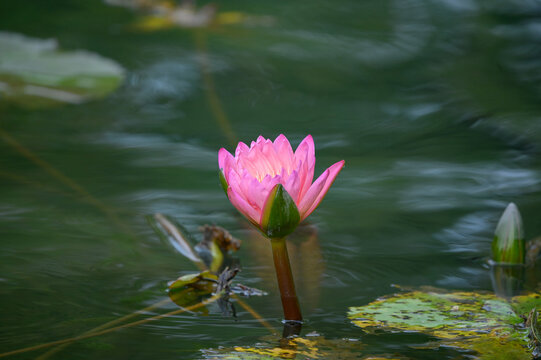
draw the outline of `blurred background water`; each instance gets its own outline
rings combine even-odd
[[[280,328],[281,313],[268,244],[259,237],[224,197],[217,178],[217,151],[221,146],[233,151],[236,141],[250,142],[260,134],[271,139],[283,132],[296,146],[308,132],[315,137],[318,174],[331,164],[344,158],[347,164],[307,226],[291,236],[293,265],[307,324],[302,333],[317,332],[330,339],[357,338],[365,344],[360,355],[384,353],[422,359],[460,358],[458,353],[414,348],[427,339],[414,335],[364,335],[345,318],[348,307],[362,305],[395,291],[393,283],[407,288],[426,285],[448,289],[493,290],[483,258],[489,257],[494,228],[506,204],[514,201],[521,209],[528,239],[541,234],[541,163],[540,159],[541,121],[541,1],[418,0],[255,2],[236,0],[219,2],[208,26],[189,28],[169,24],[138,26],[149,13],[142,1],[52,0],[17,2],[0,0],[0,32],[43,40],[52,38],[63,52],[86,50],[122,67],[123,82],[116,91],[81,103],[33,106],[35,98],[18,103],[0,90],[0,352],[76,335],[166,297],[167,282],[197,269],[158,237],[146,219],[160,211],[196,234],[201,224],[220,224],[241,240],[239,282],[270,292],[268,296],[246,300],[268,321]],[[237,319],[222,317],[215,306],[208,315],[187,313],[74,344],[50,358],[88,359],[201,358],[200,349],[254,344],[268,332],[240,307]],[[38,356],[38,352],[19,356],[23,359]]]

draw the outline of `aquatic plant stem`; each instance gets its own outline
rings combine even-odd
[[[223,133],[231,145],[235,145],[237,142],[237,138],[229,120],[228,119],[223,106],[217,93],[211,73],[211,69],[206,40],[206,34],[204,30],[195,30],[194,37],[195,42],[204,83],[205,87],[205,93],[212,113],[216,121],[220,127]]]
[[[81,335],[86,335],[94,333],[113,326],[149,311],[153,310],[167,303],[172,301],[168,298],[160,301],[142,309],[133,312],[120,318],[115,319],[99,326],[88,331]],[[67,347],[71,343],[65,343],[60,345],[37,357],[36,360],[45,360],[56,353]]]
[[[0,353],[0,358],[32,351],[73,342],[97,336],[123,329],[143,324],[152,321],[161,319],[199,308],[207,305],[218,300],[223,295],[223,291],[222,291],[203,301],[194,305],[185,307],[166,313],[154,316],[133,322],[124,324],[119,326],[89,333],[70,338],[37,345],[24,348],[3,353]]]
[[[284,316],[286,321],[291,321],[302,322],[302,317],[300,307],[296,293],[287,250],[286,242],[285,238],[272,238],[271,241],[274,263],[283,306]]]
[[[7,132],[0,128],[0,140],[2,140],[24,157],[36,165],[63,184],[83,197],[81,198],[88,203],[94,206],[110,218],[113,223],[125,233],[136,239],[136,236],[129,227],[122,222],[118,217],[115,212],[102,202],[93,196],[84,188],[76,182],[58,170],[46,161],[42,159],[19,142]]]

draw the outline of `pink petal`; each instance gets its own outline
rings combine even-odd
[[[219,151],[219,157],[218,155],[219,165],[219,169],[222,171],[227,182],[229,182],[228,177],[229,170],[234,167],[235,169],[236,167],[236,163],[234,158],[225,148],[221,148]]]
[[[306,194],[311,185],[313,179],[314,169],[313,167],[309,170],[307,162],[303,162],[299,161],[297,168],[299,179],[299,184],[298,201],[300,201]]]
[[[264,203],[268,194],[269,190],[255,178],[254,178],[247,173],[243,175],[241,184],[244,195],[246,199],[256,210],[261,211],[264,205]]]
[[[299,173],[300,181],[299,200],[304,198],[313,181],[315,164],[315,149],[313,139],[311,135],[308,135],[300,144],[297,148],[295,152],[295,165]]]
[[[273,146],[276,154],[282,165],[282,167],[286,169],[288,174],[291,174],[294,164],[294,154],[292,150],[291,145],[287,138],[281,133],[275,140]]]
[[[239,165],[245,169],[255,178],[260,180],[267,174],[271,174],[273,170],[272,165],[268,162],[267,158],[263,155],[259,146],[255,146],[249,150],[251,151],[238,158]]]
[[[343,167],[346,161],[342,160],[332,165],[315,181],[302,199],[299,208],[301,217],[301,221],[303,220],[311,214],[323,199],[336,177]]]
[[[229,199],[233,205],[238,210],[250,221],[256,225],[258,225],[260,216],[259,212],[255,209],[245,200],[237,193],[230,188],[229,187],[227,193]]]
[[[279,176],[271,176],[270,174],[265,176],[262,180],[260,184],[262,186],[262,190],[261,191],[265,193],[265,197],[266,197],[266,193],[270,192],[273,187],[277,184],[282,182],[282,178]]]
[[[313,139],[311,135],[307,135],[299,145],[296,150],[294,155],[296,161],[300,160],[304,162],[307,161],[309,166],[315,166],[315,148]]]
[[[228,187],[230,188],[236,193],[240,196],[243,196],[246,201],[246,198],[243,193],[242,190],[241,185],[242,181],[240,176],[234,169],[230,169],[224,176],[225,176],[228,182]]]
[[[306,217],[304,216],[313,204],[316,199],[323,189],[328,178],[329,174],[329,170],[327,168],[310,187],[305,196],[300,200],[299,206],[299,212],[302,220]]]
[[[232,169],[229,174],[229,185],[232,190],[239,196],[243,199],[252,207],[257,211],[261,207],[260,204],[263,200],[258,198],[262,195],[258,195],[258,189],[253,189],[254,185],[253,180],[257,185],[258,181],[251,176],[245,169],[239,174]]]
[[[272,171],[272,174],[276,175],[281,173],[283,168],[283,161],[277,153],[275,149],[274,145],[271,141],[267,141],[261,148],[261,152],[268,162]]]
[[[264,137],[260,135],[255,142],[253,141],[251,142],[250,149],[251,149],[267,141]]]
[[[235,158],[238,159],[239,157],[240,156],[249,152],[249,147],[244,143],[243,142],[239,142],[235,151]]]
[[[300,182],[300,178],[298,174],[297,170],[294,170],[287,179],[287,181],[281,183],[283,184],[285,189],[298,206],[299,202],[299,192],[301,183]]]

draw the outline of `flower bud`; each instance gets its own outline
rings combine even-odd
[[[514,203],[510,203],[505,210],[500,219],[495,231],[495,236],[492,245],[493,260],[498,263],[517,264],[524,264],[525,258],[525,243],[522,220],[520,213],[517,207]]]
[[[295,230],[300,221],[300,215],[297,206],[291,197],[281,184],[277,184],[270,192],[263,209],[260,226],[262,231],[270,238],[280,238],[289,234]]]

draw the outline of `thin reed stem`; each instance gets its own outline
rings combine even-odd
[[[211,72],[208,54],[205,32],[202,30],[196,30],[194,33],[194,38],[199,57],[199,62],[205,87],[205,92],[212,114],[231,145],[236,146],[237,138],[227,117],[222,104],[217,94]]]
[[[65,175],[17,141],[17,140],[4,130],[0,129],[0,138],[6,143],[23,156],[53,177],[80,195],[81,195],[84,200],[94,206],[101,211],[107,216],[120,228],[127,233],[135,237],[131,230],[124,224],[120,220],[116,214],[105,204],[90,194],[87,190],[70,178]]]
[[[143,324],[152,321],[179,314],[185,312],[194,310],[207,305],[219,299],[223,295],[222,291],[205,300],[197,304],[148,318],[125,324],[112,328],[110,328],[70,338],[37,345],[11,351],[0,354],[0,358],[9,356],[28,352],[59,345],[70,343],[105,334],[119,330]]]
[[[142,309],[133,312],[120,318],[118,318],[103,324],[84,333],[82,335],[92,334],[93,333],[104,329],[128,320],[144,312],[150,311],[157,308],[164,304],[172,301],[168,298],[160,301]],[[59,346],[50,350],[36,358],[36,360],[45,360],[56,353],[62,350],[71,344],[67,343]]]

